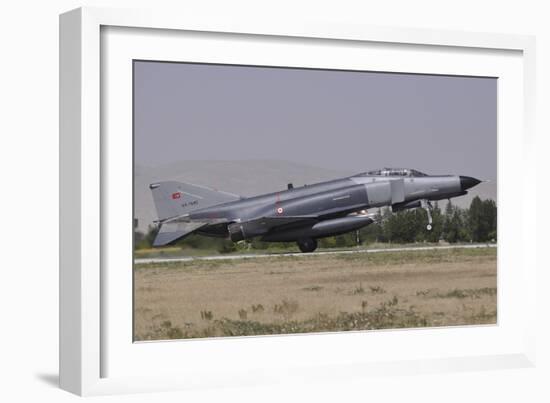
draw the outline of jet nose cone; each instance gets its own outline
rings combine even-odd
[[[481,182],[481,181],[475,178],[467,176],[460,176],[460,182],[462,191],[465,191],[475,186]]]

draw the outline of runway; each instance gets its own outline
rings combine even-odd
[[[135,259],[135,265],[144,264],[164,263],[175,262],[183,262],[199,260],[232,260],[258,258],[289,257],[289,256],[304,257],[324,255],[336,255],[362,253],[379,253],[384,252],[389,253],[394,252],[417,251],[460,249],[487,248],[496,248],[497,244],[468,244],[466,245],[427,246],[411,247],[383,248],[377,249],[354,249],[330,251],[323,251],[308,253],[303,253],[299,252],[293,253],[248,254],[228,255],[185,257],[161,258],[147,258]]]

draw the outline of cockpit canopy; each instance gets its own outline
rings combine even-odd
[[[384,168],[382,169],[369,171],[356,176],[390,176],[411,177],[423,177],[428,175],[419,171],[414,169],[404,168]]]

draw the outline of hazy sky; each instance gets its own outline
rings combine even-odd
[[[156,166],[183,160],[223,160],[268,159],[287,160],[325,168],[359,172],[386,166],[409,167],[434,174],[443,173],[469,175],[484,179],[496,180],[497,136],[497,79],[481,78],[297,69],[153,62],[135,62],[134,88],[135,160],[138,165]]]

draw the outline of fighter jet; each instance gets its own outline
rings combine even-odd
[[[428,175],[414,169],[400,168],[385,168],[334,180],[298,187],[288,184],[286,190],[250,197],[244,197],[198,185],[171,181],[154,183],[150,185],[158,216],[159,231],[154,241],[154,246],[161,246],[173,243],[193,233],[216,237],[227,237],[235,242],[256,238],[269,242],[296,242],[301,252],[313,252],[317,247],[319,238],[334,236],[357,230],[374,222],[376,216],[367,210],[390,205],[392,212],[420,207],[427,211],[427,230],[432,230],[431,202],[465,195],[467,190],[482,182],[474,177],[449,175]]]

